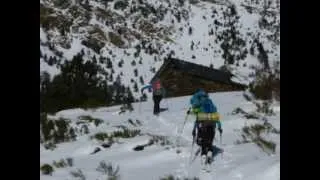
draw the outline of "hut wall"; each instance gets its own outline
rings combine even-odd
[[[166,69],[161,73],[160,78],[164,87],[165,88],[167,93],[166,97],[171,97],[184,96],[193,94],[196,89],[198,88],[202,88],[208,92],[218,92],[231,91],[242,90],[243,88],[236,85],[217,82],[210,80],[203,79],[202,77],[198,77],[185,72],[179,71],[172,69]]]

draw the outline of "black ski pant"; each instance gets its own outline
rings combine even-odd
[[[207,155],[207,154],[210,150],[213,154],[213,140],[215,136],[215,123],[213,123],[209,125],[203,125],[201,128],[201,124],[199,128],[198,127],[197,139],[197,143],[201,148],[201,156],[203,155]]]
[[[160,102],[162,99],[162,95],[153,95],[154,107],[153,113],[155,114],[159,114],[160,112]]]
[[[212,141],[214,140],[208,140],[206,141],[201,144],[201,157],[203,155],[207,155],[207,154],[210,150],[213,154],[213,148]]]

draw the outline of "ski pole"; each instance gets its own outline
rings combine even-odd
[[[187,120],[189,114],[187,114],[184,121],[183,125],[180,132],[178,133],[182,133]]]
[[[179,149],[180,146],[180,141],[181,135],[183,131],[185,125],[188,118],[188,114],[189,115],[188,113],[185,118],[184,122],[181,128],[182,129],[178,129],[178,136],[176,142]]]
[[[222,133],[220,133],[220,143],[222,147]]]
[[[220,142],[222,148],[222,133],[220,133]],[[221,157],[223,160],[223,149],[221,153]]]
[[[198,149],[195,153],[194,157],[190,163],[190,166],[192,164],[199,154],[201,150],[201,148],[198,148]]]
[[[187,114],[184,121],[183,125],[180,130],[179,128],[178,131],[178,136],[177,141],[177,145],[180,146],[180,141],[181,135],[183,131],[184,127],[188,117],[188,114]]]
[[[191,151],[190,157],[189,160],[190,165],[192,161],[193,148],[194,146],[194,141],[195,137],[193,136],[192,146]]]

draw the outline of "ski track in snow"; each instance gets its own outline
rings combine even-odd
[[[156,145],[148,146],[142,151],[134,151],[133,148],[138,145],[146,144],[151,137],[147,135],[138,136],[133,138],[125,139],[119,139],[120,144],[116,143],[109,148],[105,149],[100,146],[98,142],[89,139],[91,136],[98,132],[111,132],[119,129],[113,126],[124,125],[132,129],[141,129],[141,133],[147,133],[158,135],[168,136],[170,141],[176,143],[178,135],[178,128],[181,128],[186,116],[186,112],[190,96],[166,99],[161,102],[160,106],[164,107],[170,104],[170,110],[162,112],[159,116],[153,116],[153,104],[152,100],[146,102],[132,104],[135,109],[132,113],[127,112],[120,115],[115,113],[119,107],[104,107],[94,110],[71,109],[62,111],[51,117],[63,117],[71,119],[73,124],[79,116],[87,115],[104,120],[104,123],[98,127],[90,126],[90,133],[87,135],[78,136],[77,141],[58,144],[54,151],[46,150],[40,146],[40,164],[48,163],[52,164],[53,160],[57,161],[63,158],[71,157],[74,158],[74,167],[60,168],[56,168],[52,177],[40,174],[40,178],[44,180],[50,179],[71,179],[70,171],[80,168],[88,179],[96,179],[102,176],[96,169],[100,161],[104,160],[120,167],[120,176],[121,180],[137,179],[158,179],[167,175],[172,174],[178,177],[198,177],[203,180],[212,179],[222,179],[226,180],[243,179],[249,180],[260,179],[279,179],[279,174],[280,156],[279,152],[280,144],[280,136],[275,135],[271,136],[277,144],[277,154],[269,156],[260,149],[254,144],[250,143],[238,145],[233,144],[237,139],[241,139],[239,132],[234,130],[242,128],[246,121],[250,123],[262,123],[258,120],[249,121],[238,115],[229,114],[237,107],[243,108],[252,106],[243,99],[242,92],[231,92],[227,93],[221,93],[209,94],[217,106],[222,118],[222,123],[224,131],[222,143],[221,145],[219,134],[218,132],[214,144],[224,150],[224,152],[215,156],[210,173],[201,172],[200,161],[199,155],[191,165],[189,165],[191,151],[192,137],[191,133],[195,117],[189,115],[180,139],[181,145],[181,153],[176,153],[177,148],[173,148],[169,145],[167,150],[164,146]],[[275,125],[276,129],[280,121],[280,110],[279,105],[272,108],[276,110],[277,115],[269,117],[269,122]],[[142,126],[133,126],[128,123],[129,117],[134,123],[137,119],[142,122]],[[95,154],[91,155],[96,147],[100,147],[101,151]],[[197,145],[194,145],[193,154],[198,149]]]

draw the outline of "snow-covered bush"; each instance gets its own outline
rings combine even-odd
[[[264,101],[261,103],[255,103],[255,104],[257,108],[257,112],[264,113],[266,115],[274,115],[273,109],[269,106],[271,106],[271,102],[269,101]]]
[[[42,172],[42,174],[47,175],[52,175],[53,171],[54,173],[54,169],[51,165],[47,164],[45,164],[41,166],[40,169]]]
[[[264,152],[265,152],[269,154],[271,153],[275,153],[276,147],[276,143],[267,140],[261,136],[263,133],[276,132],[274,127],[270,124],[256,124],[249,126],[245,126],[242,128],[242,132],[241,137],[242,135],[242,140],[238,140],[237,139],[236,144],[240,144],[252,142],[259,146]]]
[[[67,142],[72,141],[76,139],[76,135],[74,129],[69,125],[71,121],[68,119],[60,118],[57,120],[49,119],[45,113],[41,113],[43,114],[40,114],[40,141],[45,145],[43,146],[47,149],[53,149],[57,146],[54,144],[57,144],[63,142]]]
[[[236,108],[232,111],[233,116],[234,115],[239,114],[243,114],[244,117],[248,119],[259,119],[259,115],[257,113],[253,112],[249,113],[238,107]]]
[[[95,139],[99,141],[103,141],[108,138],[109,138],[109,137],[108,133],[102,132],[98,132],[100,133],[97,133],[93,136],[91,136],[91,139]]]
[[[70,6],[71,4],[71,0],[53,0],[53,4],[57,7],[64,9]]]
[[[54,143],[50,142],[46,143],[44,143],[45,150],[46,149],[53,150],[57,147]]]
[[[105,46],[105,43],[95,38],[90,36],[87,40],[84,40],[80,43],[83,45],[91,49],[98,54],[100,54],[100,50]]]
[[[131,120],[133,119],[128,119],[128,121],[131,125],[136,126],[138,126]]]
[[[89,115],[85,115],[87,116],[80,116],[79,119],[82,120],[86,121],[90,123],[94,123],[96,127],[97,127],[104,122],[102,121],[104,120],[102,120],[98,118],[94,118]],[[78,123],[82,122],[80,121],[81,122],[76,122]]]
[[[113,167],[111,163],[106,164],[106,162],[105,161],[101,161],[99,164],[99,165],[96,169],[97,171],[102,173],[103,175],[107,175],[107,180],[118,180],[120,177],[119,173],[118,175],[120,169],[119,166],[115,167]]]
[[[118,9],[123,10],[127,8],[129,4],[127,0],[119,0],[115,2],[114,5],[114,9],[118,10],[120,10]]]
[[[67,166],[68,166],[68,164],[64,159],[60,159],[60,161],[56,162],[58,161],[53,161],[53,166],[57,168],[63,168]]]
[[[67,164],[70,168],[71,167],[73,166],[73,158],[66,158]]]
[[[140,135],[140,130],[135,130],[137,129],[131,130],[130,130],[126,128],[121,131],[116,131],[111,134],[112,137],[118,137],[125,138],[129,138],[136,137],[134,136]]]
[[[275,153],[276,147],[276,143],[272,142],[273,141],[269,141],[259,136],[260,137],[258,137],[252,141],[255,143],[264,151],[267,153]]]
[[[109,36],[110,42],[116,46],[120,48],[124,46],[125,44],[125,42],[123,41],[121,36],[113,32],[109,32],[108,34]]]
[[[136,118],[136,122],[140,127],[142,125],[141,121],[137,119]]]
[[[70,174],[74,177],[80,180],[86,180],[86,178],[81,169],[77,169],[77,171],[71,171]]]

